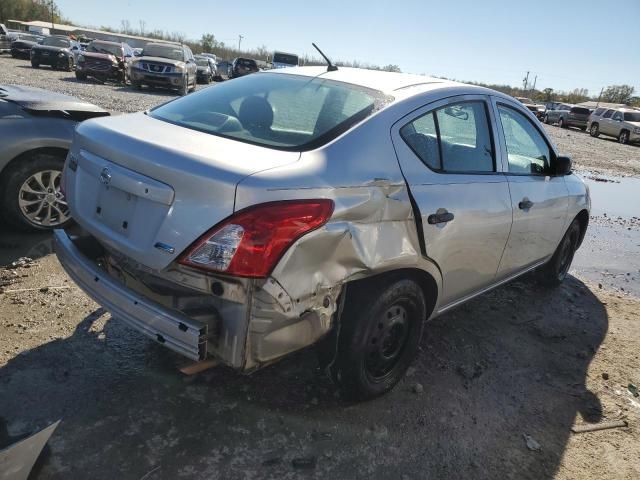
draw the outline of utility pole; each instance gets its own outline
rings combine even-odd
[[[535,90],[535,88],[537,80],[537,74],[534,79],[533,86],[531,90],[533,90],[531,91]]]
[[[525,78],[523,80],[524,91],[528,90],[527,89],[528,83],[529,71],[527,71]]]
[[[55,28],[54,23],[54,1],[52,0],[50,2],[51,17],[51,21],[52,29],[54,29]]]
[[[241,42],[244,37],[243,35],[239,35],[238,38],[238,48],[239,52],[241,48]]]
[[[599,95],[596,107],[600,106],[599,105],[599,103],[601,99],[601,97],[603,93],[604,87],[603,88],[602,86],[601,91]]]

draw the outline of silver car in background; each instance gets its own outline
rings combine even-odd
[[[346,398],[367,399],[386,393],[399,381],[415,357],[426,321],[480,294],[536,268],[539,280],[552,286],[562,281],[587,228],[591,200],[585,184],[571,172],[570,159],[560,156],[532,113],[515,99],[489,89],[421,76],[343,68],[304,67],[257,73],[201,91],[143,113],[89,121],[79,125],[64,174],[70,210],[85,233],[73,237],[61,230],[55,231],[56,253],[67,272],[87,293],[119,319],[163,345],[196,361],[211,357],[244,373],[253,371],[304,347],[317,344],[321,362]]]
[[[61,188],[61,175],[65,159],[72,140],[74,129],[78,123],[86,119],[110,115],[104,109],[73,97],[32,87],[9,85],[0,85],[0,173],[0,217],[13,227],[24,230],[45,230],[64,227],[72,221]]]

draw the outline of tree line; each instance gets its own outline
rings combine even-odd
[[[56,23],[62,23],[66,21],[62,16],[58,6],[52,0],[0,0],[0,23],[4,23],[8,20],[30,21],[35,20],[52,21]]]

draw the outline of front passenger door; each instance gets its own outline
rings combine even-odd
[[[563,235],[568,208],[568,192],[563,176],[552,176],[552,164],[555,154],[536,124],[523,112],[501,100],[494,101],[501,127],[499,131],[506,158],[507,172],[513,212],[513,223],[508,242],[503,255],[498,273],[499,279],[508,277],[524,269],[535,265],[553,254]]]

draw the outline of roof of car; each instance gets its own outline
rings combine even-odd
[[[334,71],[327,71],[327,66],[308,66],[304,67],[294,67],[272,70],[268,71],[280,74],[292,74],[303,75],[311,77],[318,77],[357,85],[386,93],[391,94],[400,90],[428,85],[441,84],[443,86],[462,85],[459,83],[447,80],[420,75],[354,68],[344,67],[340,67]]]

